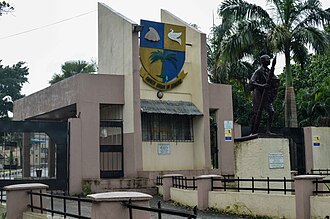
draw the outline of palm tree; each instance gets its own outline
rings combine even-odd
[[[151,53],[150,58],[151,63],[149,64],[152,64],[157,61],[161,61],[162,65],[161,72],[158,76],[162,78],[163,80],[163,82],[167,82],[168,78],[167,79],[167,75],[165,75],[165,62],[168,61],[176,68],[177,68],[177,61],[175,53],[167,52],[166,53],[159,50],[158,50]]]
[[[97,69],[95,62],[89,63],[85,61],[79,60],[77,61],[68,61],[63,64],[62,63],[61,69],[62,73],[61,74],[57,74],[55,73],[52,77],[52,79],[48,82],[51,84],[53,84],[60,81],[72,76],[76,74],[83,73],[89,73],[96,72],[96,68]]]
[[[291,59],[303,66],[308,58],[308,49],[310,48],[319,53],[325,51],[329,46],[329,42],[326,34],[321,28],[330,21],[330,16],[329,9],[325,10],[322,9],[319,0],[268,0],[268,4],[272,5],[270,14],[260,6],[246,2],[242,0],[227,0],[219,6],[219,15],[225,19],[223,21],[231,24],[222,40],[219,59],[227,60],[233,62],[248,57],[262,53],[277,53],[284,54],[285,60],[286,87],[285,98],[285,127],[298,127],[295,97],[292,80],[292,75],[290,65]]]

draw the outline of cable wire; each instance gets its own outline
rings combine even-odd
[[[24,31],[14,34],[3,37],[0,38],[0,40],[9,38],[20,35],[34,31],[42,29],[55,25],[68,21],[74,19],[90,14],[96,11],[97,10],[92,10],[94,11],[91,11],[77,15],[73,17],[68,18],[52,23],[42,26],[38,27],[28,30]]]

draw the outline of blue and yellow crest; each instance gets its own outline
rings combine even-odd
[[[182,83],[183,80],[187,74],[182,70],[185,60],[186,36],[186,28],[182,26],[161,23],[143,20],[141,20],[141,23],[144,27],[140,34],[140,59],[142,67],[140,70],[140,75],[145,83],[158,90],[168,90],[173,88]]]

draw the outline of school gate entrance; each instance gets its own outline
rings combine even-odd
[[[68,148],[67,141],[68,135],[67,122],[52,122],[30,121],[0,121],[0,187],[2,188],[7,185],[26,183],[43,183],[49,185],[49,189],[54,190],[60,190],[67,191],[68,187]]]

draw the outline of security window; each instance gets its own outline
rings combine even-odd
[[[156,114],[142,113],[142,137],[143,141],[185,141],[189,142],[193,141],[193,120],[192,116],[180,115]]]

